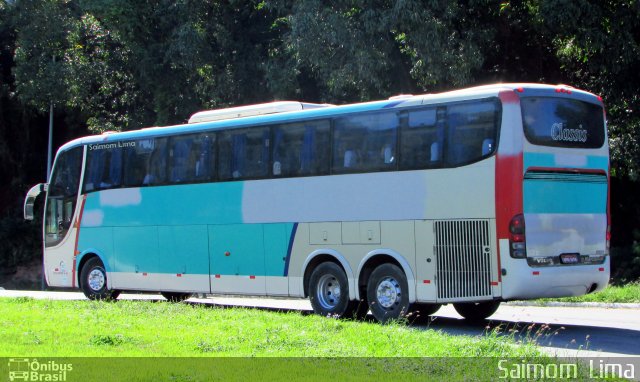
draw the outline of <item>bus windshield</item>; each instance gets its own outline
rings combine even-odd
[[[526,137],[533,144],[548,146],[572,148],[599,148],[604,145],[605,131],[602,106],[573,99],[566,99],[554,97],[526,97],[521,100],[524,128]]]

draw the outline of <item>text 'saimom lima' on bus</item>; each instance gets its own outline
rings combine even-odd
[[[604,289],[609,279],[609,161],[604,112],[601,97],[563,85],[499,84],[437,94],[394,97],[389,100],[340,106],[282,102],[195,113],[188,124],[87,137],[69,142],[59,149],[49,183],[33,187],[25,203],[25,217],[33,218],[33,204],[38,192],[47,191],[44,215],[44,268],[49,286],[81,288],[90,299],[114,299],[122,291],[157,291],[170,300],[184,300],[194,293],[308,297],[316,313],[341,317],[361,317],[369,311],[381,322],[419,310],[424,315],[433,314],[441,304],[451,303],[465,318],[480,319],[493,315],[501,301],[579,295]]]

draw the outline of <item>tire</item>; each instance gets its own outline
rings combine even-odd
[[[319,315],[340,318],[348,317],[349,313],[353,313],[354,306],[349,300],[349,291],[348,280],[344,272],[340,266],[331,262],[325,262],[316,267],[312,273],[309,281],[308,292],[309,298],[314,312]]]
[[[192,296],[192,294],[191,293],[171,292],[161,292],[161,294],[164,298],[170,302],[181,302],[186,300]]]
[[[487,302],[465,303],[457,303],[453,304],[455,309],[461,316],[470,321],[480,321],[485,319],[494,314],[497,310],[500,305],[500,301],[485,301]]]
[[[434,314],[441,308],[441,304],[427,303],[414,303],[411,307],[408,316],[411,322],[421,323],[423,322],[427,322],[430,316]]]
[[[93,257],[86,262],[82,268],[81,272],[80,285],[83,292],[88,299],[93,300],[115,300],[120,292],[118,291],[113,291],[108,289],[107,276],[103,263],[98,257]]]
[[[387,263],[378,266],[371,274],[367,284],[367,298],[369,302],[369,307],[372,313],[377,320],[383,323],[403,317],[409,312],[409,304],[408,285],[406,277],[402,269],[396,265]]]

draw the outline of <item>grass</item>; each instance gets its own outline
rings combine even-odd
[[[454,336],[433,330],[419,330],[398,322],[386,325],[370,322],[340,320],[295,312],[275,312],[257,309],[212,307],[207,305],[123,300],[118,302],[37,300],[29,298],[0,298],[0,357],[38,359],[74,363],[67,380],[93,379],[98,372],[104,380],[190,380],[221,380],[245,378],[301,380],[360,380],[377,374],[377,379],[412,380],[425,375],[438,379],[464,379],[467,374],[482,380],[495,380],[498,359],[511,357],[551,360],[541,356],[533,345],[517,345],[513,339],[493,333],[482,337]],[[4,375],[8,363],[1,362],[0,375]],[[487,359],[493,366],[487,369]]]
[[[238,308],[220,308],[197,304],[176,304],[160,302],[122,300],[114,303],[87,300],[71,301],[38,300],[27,298],[0,299],[0,356],[24,355],[45,357],[92,356],[166,356],[179,357],[218,356],[251,357],[255,356],[302,357],[477,357],[524,356],[536,354],[534,348],[518,346],[508,339],[496,336],[483,337],[453,336],[431,330],[417,330],[400,323],[385,325],[372,322],[361,322],[333,319],[293,312],[280,313],[256,309]]]
[[[640,282],[636,282],[620,286],[608,286],[602,291],[578,297],[571,297],[555,299],[545,299],[540,301],[551,301],[574,302],[589,302],[612,303],[640,303]]]
[[[497,330],[481,336],[456,336],[433,330],[423,330],[398,322],[384,325],[373,322],[341,320],[294,312],[275,312],[259,309],[214,307],[210,305],[126,300],[116,302],[39,300],[28,298],[0,298],[0,357],[27,359],[45,364],[58,363],[72,366],[64,377],[66,381],[94,380],[98,375],[102,381],[170,380],[175,381],[240,380],[364,380],[375,376],[375,380],[412,381],[426,377],[431,380],[496,380],[502,371],[497,368],[502,359],[516,366],[525,361],[548,365],[562,361],[541,355],[532,343],[516,343],[514,336],[501,334]],[[11,362],[0,362],[0,375],[7,375]],[[585,376],[584,366],[580,366],[578,375]]]

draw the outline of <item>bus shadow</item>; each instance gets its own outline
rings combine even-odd
[[[614,353],[626,355],[640,355],[640,330],[580,325],[565,325],[524,322],[505,320],[493,320],[489,319],[479,322],[469,322],[463,319],[438,316],[433,316],[426,320],[418,321],[412,324],[415,328],[437,330],[453,335],[461,335],[480,336],[497,335],[503,337],[510,337],[521,343],[532,343],[542,347],[580,351],[592,351]]]
[[[203,306],[211,308],[224,309],[248,309],[264,311],[268,312],[281,313],[287,313],[296,312],[304,316],[313,314],[313,311],[304,309],[288,308],[273,307],[253,305],[243,305],[220,303],[208,301],[203,301],[199,300],[195,301],[188,300],[183,302],[183,303],[195,306]]]

